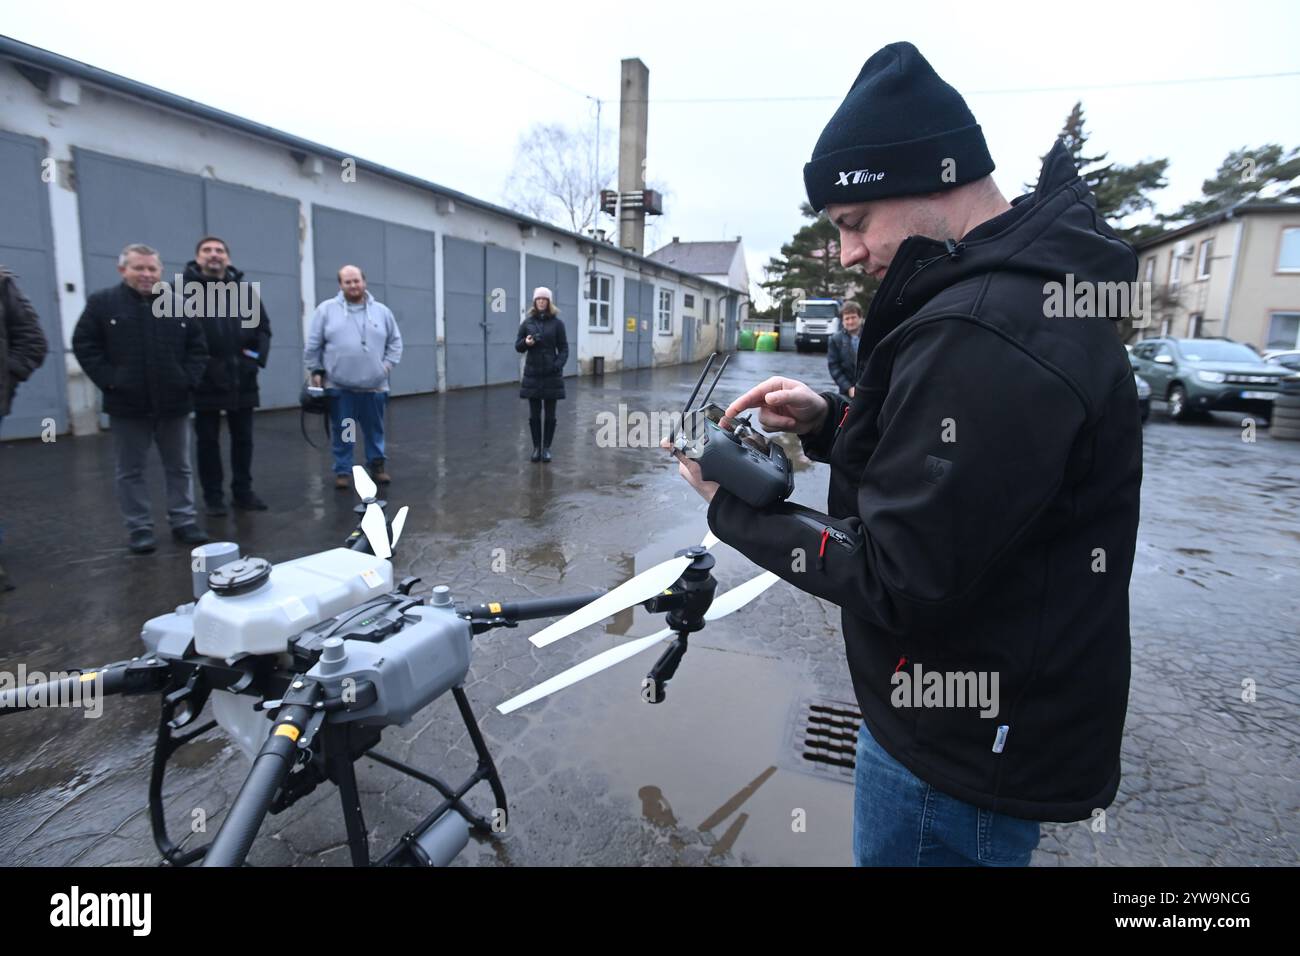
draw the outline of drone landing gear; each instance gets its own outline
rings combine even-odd
[[[478,757],[475,771],[455,788],[437,777],[372,750],[380,736],[379,729],[325,722],[319,729],[321,752],[289,776],[273,801],[269,812],[278,814],[327,780],[338,786],[352,865],[370,866],[369,842],[356,781],[355,761],[365,756],[435,788],[444,799],[434,810],[402,836],[396,845],[379,859],[376,865],[429,865],[430,860],[418,840],[449,811],[455,811],[477,832],[489,834],[503,830],[507,819],[505,790],[463,688],[455,687],[451,690]],[[203,858],[212,844],[183,851],[167,834],[163,803],[163,783],[167,762],[175,751],[218,725],[214,720],[184,734],[175,733],[174,702],[165,698],[159,726],[149,790],[149,809],[154,841],[163,857],[173,866],[186,866]],[[462,799],[471,789],[486,779],[496,802],[491,819],[473,811]]]

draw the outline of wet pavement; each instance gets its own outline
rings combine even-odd
[[[663,704],[642,703],[639,684],[656,656],[649,652],[507,717],[494,706],[580,660],[663,625],[639,609],[539,650],[526,640],[544,621],[477,637],[467,689],[511,800],[510,827],[496,839],[473,840],[456,862],[463,865],[849,865],[852,786],[808,767],[791,745],[799,709],[811,698],[852,701],[835,608],[780,582],[752,605],[696,635]],[[1046,824],[1034,864],[1295,864],[1300,854],[1300,444],[1267,437],[1246,444],[1231,416],[1174,426],[1158,404],[1147,427],[1143,515],[1132,587],[1133,673],[1120,794],[1101,823]],[[508,386],[394,400],[389,409],[389,501],[411,507],[394,571],[450,586],[458,603],[566,594],[609,588],[704,537],[705,506],[658,449],[596,447],[601,411],[678,411],[700,371],[697,364],[568,381],[551,465],[528,463],[527,407]],[[129,555],[112,493],[110,436],[0,444],[0,556],[19,588],[0,597],[0,670],[46,670],[103,663],[139,653],[139,625],[189,598],[188,552],[166,536],[157,463],[152,473],[160,546],[152,556]],[[145,802],[158,705],[154,698],[111,698],[100,720],[70,710],[7,716],[0,739],[0,861],[13,864],[156,864]],[[303,442],[297,412],[268,412],[257,417],[254,483],[272,511],[201,519],[215,539],[237,540],[246,552],[277,561],[334,546],[352,529],[354,494],[333,489],[327,453]],[[201,816],[215,828],[241,783],[248,761],[216,733],[173,757],[166,788],[172,834],[188,833]],[[348,858],[336,791],[327,785],[266,822],[249,860],[256,864],[343,865]],[[474,752],[450,698],[441,699],[386,737],[381,750],[451,780],[470,773]],[[373,849],[384,850],[433,806],[429,789],[365,758],[357,769]],[[739,352],[716,393],[724,400],[773,372],[827,386],[824,356]],[[824,506],[828,468],[801,460],[794,499]],[[725,590],[758,571],[721,544],[714,573]],[[493,802],[483,786],[469,800],[485,813]]]

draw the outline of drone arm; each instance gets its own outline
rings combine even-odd
[[[226,867],[242,865],[275,796],[297,760],[300,738],[308,727],[323,692],[320,684],[299,677],[293,681],[270,733],[258,754],[250,771],[217,835],[206,853],[203,863],[204,867]]]
[[[0,715],[23,711],[63,706],[70,702],[79,703],[84,699],[89,701],[112,694],[135,694],[159,691],[164,687],[169,671],[169,664],[155,659],[141,659],[113,663],[99,668],[73,671],[67,676],[57,680],[32,683],[0,691]]]
[[[578,610],[607,592],[598,591],[587,594],[511,602],[491,602],[468,606],[457,606],[457,614],[473,624],[475,633],[501,626],[513,626],[519,621],[563,616]]]

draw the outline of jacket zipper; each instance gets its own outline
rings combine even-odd
[[[850,536],[841,530],[817,521],[804,514],[795,512],[793,517],[819,532],[818,570],[825,571],[825,548],[828,540],[833,540],[844,549],[850,551],[854,550],[854,545]]]

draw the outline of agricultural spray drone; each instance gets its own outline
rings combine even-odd
[[[669,645],[644,681],[642,697],[653,704],[663,700],[692,633],[747,604],[778,579],[768,571],[715,599],[713,535],[605,593],[457,606],[445,585],[418,596],[414,576],[395,581],[391,558],[409,511],[404,506],[389,523],[372,478],[360,467],[353,468],[360,520],[343,546],[274,565],[227,542],[204,545],[192,551],[194,601],[144,623],[141,634],[146,650],[139,657],[0,692],[0,715],[36,709],[67,698],[92,681],[98,695],[159,694],[161,709],[147,800],[154,842],[171,865],[235,866],[243,863],[267,814],[280,813],[327,781],[338,790],[353,865],[446,865],[467,845],[471,828],[486,835],[505,828],[506,793],[463,688],[475,634],[527,620],[568,615],[529,638],[539,648],[638,604],[666,617],[666,629],[607,651],[500,705],[506,714],[667,640]],[[219,726],[253,760],[251,769],[212,842],[183,849],[166,832],[162,787],[168,760],[179,748]],[[450,691],[478,756],[475,770],[456,786],[375,750],[386,727],[406,725],[419,711]],[[364,756],[431,786],[440,798],[431,811],[377,859],[372,858],[353,765]],[[490,818],[469,808],[464,797],[486,781],[495,802]],[[208,703],[214,719],[195,726]]]

